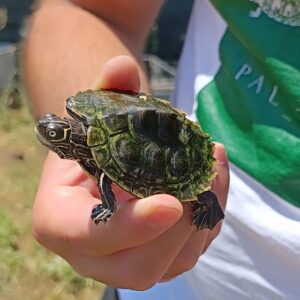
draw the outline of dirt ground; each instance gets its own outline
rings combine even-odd
[[[31,232],[31,210],[39,179],[43,158],[45,154],[44,150],[36,140],[34,133],[34,123],[26,103],[22,98],[18,108],[10,108],[7,102],[7,93],[0,98],[0,300],[43,299],[47,300],[95,299],[99,299],[103,291],[103,285],[92,280],[79,277],[64,260],[41,247],[33,238]]]

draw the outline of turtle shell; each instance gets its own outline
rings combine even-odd
[[[95,91],[80,92],[67,100],[67,110],[74,118],[85,123],[88,129],[87,134],[87,141],[98,167],[114,182],[126,190],[137,196],[142,197],[160,193],[167,193],[173,195],[182,201],[194,201],[200,193],[210,189],[210,182],[215,175],[214,170],[213,145],[210,141],[208,135],[202,131],[198,123],[193,122],[186,118],[184,113],[170,106],[169,102],[143,94],[103,90]]]

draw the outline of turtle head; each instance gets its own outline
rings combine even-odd
[[[74,154],[73,148],[70,142],[71,138],[71,134],[72,128],[70,120],[65,118],[61,118],[54,114],[47,114],[37,122],[35,129],[36,134],[38,139],[42,144],[58,154],[62,158],[75,159]]]

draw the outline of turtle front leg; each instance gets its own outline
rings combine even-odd
[[[115,196],[114,195],[111,189],[111,181],[102,171],[98,177],[97,175],[97,184],[100,194],[102,202],[102,204],[97,205],[97,207],[92,210],[92,212],[91,217],[95,224],[97,224],[100,222],[106,223],[109,219],[114,213],[117,209]]]
[[[201,230],[205,228],[213,229],[216,224],[222,219],[224,219],[224,214],[218,202],[217,196],[211,191],[206,191],[197,196],[197,200],[192,202],[193,208],[193,225],[196,225],[197,230]]]

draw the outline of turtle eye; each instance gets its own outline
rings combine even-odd
[[[60,143],[66,140],[69,129],[67,126],[69,124],[65,124],[65,122],[51,122],[47,127],[45,130],[45,134],[47,139],[52,143]]]
[[[48,133],[48,134],[51,138],[55,138],[57,135],[56,131],[54,130],[50,130]]]

